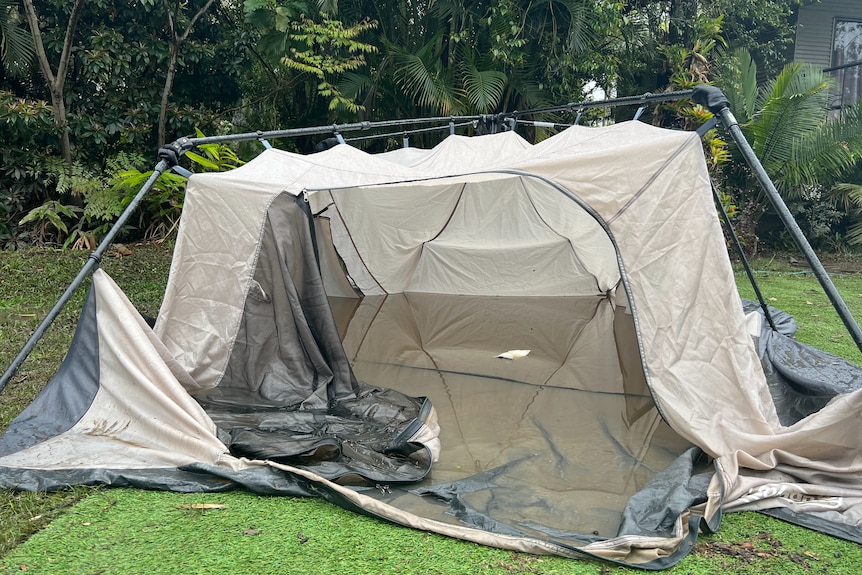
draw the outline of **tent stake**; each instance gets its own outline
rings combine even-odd
[[[723,126],[730,134],[786,228],[803,254],[839,316],[855,342],[858,349],[862,352],[862,331],[819,259],[748,142],[729,107],[729,101],[720,89],[712,86],[700,85],[693,90],[692,99],[695,103],[703,105],[719,118]]]
[[[103,239],[99,246],[90,255],[82,268],[31,336],[0,379],[0,393],[4,389],[41,338],[77,290],[87,278],[100,265],[103,256],[125,223],[164,171],[170,167],[169,160],[164,158],[162,149],[159,154],[162,159],[158,162],[152,174],[126,208]]]

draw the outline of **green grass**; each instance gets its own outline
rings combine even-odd
[[[322,500],[263,497],[244,492],[184,495],[172,493],[80,487],[56,494],[0,492],[0,573],[100,574],[219,573],[278,573],[577,574],[635,573],[631,570],[600,563],[512,553],[404,528],[343,510]],[[857,573],[862,562],[862,547],[753,513],[728,514],[718,534],[701,537],[692,553],[668,573],[676,574],[764,574]],[[0,254],[0,367],[6,366],[87,257],[79,253],[39,251]],[[771,304],[794,314],[800,325],[799,339],[862,364],[862,359],[813,277],[787,265],[779,269],[768,261],[755,263],[761,288]],[[27,403],[56,368],[69,343],[83,296],[81,291],[0,398],[0,429]],[[133,255],[106,259],[103,265],[143,312],[155,315],[163,291],[169,263],[169,251],[157,245],[131,246]],[[862,315],[862,275],[837,275],[834,281],[857,316]],[[744,275],[737,274],[741,295],[754,297]],[[195,504],[222,504],[218,509],[191,509]]]
[[[763,295],[769,305],[788,312],[796,318],[799,328],[795,339],[862,365],[862,355],[841,321],[813,273],[796,271],[756,271],[755,277]],[[858,322],[862,317],[862,274],[834,274],[830,277]],[[742,297],[755,300],[755,293],[744,273],[737,273],[737,283],[739,292]]]
[[[88,253],[40,249],[15,252],[0,252],[0,369],[5,370],[44,317],[85,263]],[[76,294],[36,347],[0,396],[0,429],[4,429],[23,408],[29,404],[55,372],[66,352],[71,341],[86,291],[86,284]],[[108,251],[102,266],[125,290],[139,310],[150,315],[156,315],[164,291],[170,259],[170,247],[155,244],[129,246],[133,254],[117,258],[117,250]],[[46,525],[71,505],[91,491],[86,488],[76,488],[53,494],[18,493],[0,490],[0,556]]]
[[[134,490],[101,489],[96,491],[0,560],[0,573],[34,572],[59,575],[86,573],[112,574],[239,573],[327,574],[360,573],[518,574],[525,573],[562,574],[635,573],[639,571],[594,562],[519,554],[395,526],[341,509],[322,500],[263,497],[244,492],[188,495]],[[855,573],[862,557],[859,546],[751,513],[729,515],[717,536],[702,537],[692,554],[668,572],[674,574],[736,573],[763,574]],[[217,509],[197,509],[192,506],[204,504],[224,505]]]

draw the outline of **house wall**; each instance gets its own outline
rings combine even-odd
[[[834,22],[836,18],[862,20],[862,0],[821,0],[820,2],[800,7],[799,11],[794,60],[811,63],[826,68],[831,66],[831,57]]]

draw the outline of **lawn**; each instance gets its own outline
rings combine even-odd
[[[263,497],[244,492],[187,495],[146,491],[79,487],[53,495],[0,492],[0,572],[132,574],[183,573],[500,573],[623,573],[635,571],[594,562],[516,554],[400,527],[348,512],[322,500]],[[797,573],[855,573],[862,562],[862,547],[753,513],[727,515],[718,534],[701,537],[693,553],[668,572],[677,574],[738,573],[791,575]],[[78,252],[39,251],[0,253],[0,369],[5,367],[83,263],[85,256]],[[862,358],[813,277],[802,270],[766,260],[755,262],[759,284],[771,305],[791,312],[800,323],[799,339],[862,365]],[[83,297],[83,290],[58,320],[0,398],[0,428],[4,427],[52,375],[69,344]],[[131,254],[116,250],[102,264],[144,314],[156,314],[170,262],[170,246],[149,244],[129,246]],[[862,317],[862,275],[841,273],[833,279],[855,315]],[[737,274],[742,296],[754,297],[744,275]]]

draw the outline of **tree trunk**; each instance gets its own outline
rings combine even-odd
[[[208,0],[204,6],[197,11],[182,34],[177,33],[176,16],[179,9],[179,2],[172,9],[168,4],[168,0],[164,0],[163,3],[167,12],[168,24],[171,36],[171,54],[160,106],[158,133],[158,147],[163,146],[166,142],[167,110],[176,72],[178,57],[181,46],[187,38],[198,19],[204,15],[215,0]]]
[[[60,139],[61,153],[68,170],[71,174],[71,170],[73,162],[71,146],[70,131],[67,121],[65,103],[62,86],[63,82],[56,90],[52,88],[51,92],[52,104],[55,126],[60,130]]]
[[[67,72],[72,53],[72,46],[75,30],[82,13],[85,0],[75,0],[70,13],[67,25],[63,48],[57,68],[56,74],[53,70],[44,47],[36,11],[32,0],[23,0],[26,16],[33,40],[38,62],[42,73],[50,92],[52,103],[52,111],[55,125],[60,132],[60,149],[68,170],[71,171],[72,163],[72,156],[69,125],[68,127],[64,95],[64,89]]]
[[[179,50],[179,45],[175,40],[171,47],[170,58],[165,83],[161,100],[158,129],[158,147],[165,146],[166,140],[167,108],[168,108],[169,98],[176,73],[176,69]]]

